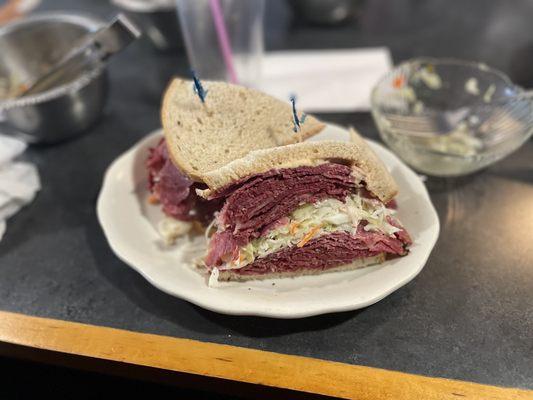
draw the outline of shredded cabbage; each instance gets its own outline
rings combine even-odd
[[[240,249],[239,258],[226,267],[233,268],[241,268],[246,265],[253,262],[256,258],[260,258],[286,247],[297,246],[302,246],[312,239],[328,233],[343,231],[354,234],[361,220],[368,221],[364,229],[368,231],[378,231],[390,235],[401,230],[387,222],[387,216],[393,216],[396,211],[386,208],[379,200],[364,198],[355,193],[348,196],[344,203],[336,199],[328,199],[312,204],[307,203],[300,206],[289,215],[289,222],[270,231],[266,235],[252,241]]]
[[[208,287],[218,287],[219,284],[218,283],[219,273],[220,275],[219,269],[215,267],[216,268],[213,268],[210,274],[208,281]]]

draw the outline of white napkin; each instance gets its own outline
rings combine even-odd
[[[288,101],[291,94],[295,94],[297,98],[297,108],[311,112],[346,111],[366,111],[370,109],[370,95],[372,89],[379,79],[389,71],[392,65],[390,54],[388,48],[364,48],[345,50],[289,51],[277,52],[270,52],[265,55],[262,65],[262,78],[259,85],[262,90],[284,101]]]
[[[0,135],[0,241],[6,229],[6,220],[17,212],[24,206],[32,201],[40,187],[40,182],[38,172],[34,165],[26,162],[12,161],[26,149],[26,144],[20,140],[2,135]]]
[[[0,135],[0,167],[7,163],[22,153],[26,148],[26,144],[20,140],[9,137],[8,136]]]

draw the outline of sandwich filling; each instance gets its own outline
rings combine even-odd
[[[326,270],[364,258],[380,256],[402,256],[407,254],[411,239],[396,217],[396,211],[391,204],[386,205],[366,191],[363,173],[357,167],[326,161],[313,165],[271,170],[241,179],[215,192],[207,200],[197,196],[195,189],[204,189],[205,185],[193,182],[176,167],[169,158],[164,139],[150,153],[147,163],[150,190],[156,202],[160,202],[165,213],[172,218],[183,221],[198,220],[205,223],[212,221],[205,234],[210,236],[207,255],[204,260],[207,270],[216,274],[224,269],[240,276],[307,270]]]
[[[382,204],[372,205],[373,200],[365,199],[356,194],[351,194],[346,198],[344,203],[336,199],[327,199],[314,204],[304,204],[291,213],[285,224],[270,231],[265,235],[253,240],[239,250],[239,258],[236,263],[238,267],[246,266],[257,259],[262,258],[286,247],[293,247],[302,248],[312,240],[322,236],[337,232],[346,232],[353,236],[358,235],[364,237],[364,232],[384,232],[390,236],[401,230],[386,220],[395,211],[385,208]],[[360,225],[362,221],[366,221],[366,225]],[[395,250],[403,252],[403,247]],[[356,231],[360,227],[360,232]]]
[[[192,181],[174,165],[169,156],[165,141],[163,138],[156,147],[150,149],[149,157],[146,161],[146,165],[148,172],[148,186],[151,193],[150,202],[155,203],[160,203],[163,211],[167,216],[180,221],[189,221],[196,220],[206,224],[212,220],[214,212],[220,208],[220,201],[207,201],[196,194],[196,189],[207,189],[206,185]]]
[[[365,189],[362,174],[355,168],[331,162],[325,162],[319,165],[269,171],[239,181],[213,195],[212,199],[224,198],[224,205],[217,215],[211,228],[217,230],[211,237],[205,263],[208,270],[230,270],[238,274],[255,274],[305,269],[326,269],[348,263],[358,258],[371,257],[385,253],[392,256],[405,255],[411,240],[395,216],[396,211],[370,195]]]
[[[330,163],[325,163],[315,166],[304,166],[274,170],[258,174],[238,181],[212,195],[209,200],[223,200],[224,204],[217,217],[216,224],[219,230],[232,232],[233,237],[239,245],[243,245],[267,232],[275,225],[279,225],[281,219],[285,218],[294,210],[302,204],[313,203],[330,198],[331,199],[343,200],[355,189],[356,185],[351,168],[345,165]]]

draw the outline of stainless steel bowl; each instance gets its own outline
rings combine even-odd
[[[86,33],[95,31],[104,25],[103,21],[90,16],[62,12],[37,14],[0,28],[0,117],[4,118],[0,125],[0,132],[18,135],[33,143],[46,143],[57,142],[80,134],[93,124],[100,116],[106,100],[108,83],[107,74],[103,66],[98,66],[93,70],[66,83],[38,94],[19,98],[12,98],[20,85],[47,70],[48,66],[56,62],[68,52],[76,40]]]

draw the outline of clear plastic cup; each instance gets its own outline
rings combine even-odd
[[[261,61],[263,53],[263,28],[264,0],[176,0],[182,33],[185,44],[190,65],[200,79],[229,81],[249,86],[257,86],[260,78],[261,70]],[[217,8],[219,17],[217,22]]]

